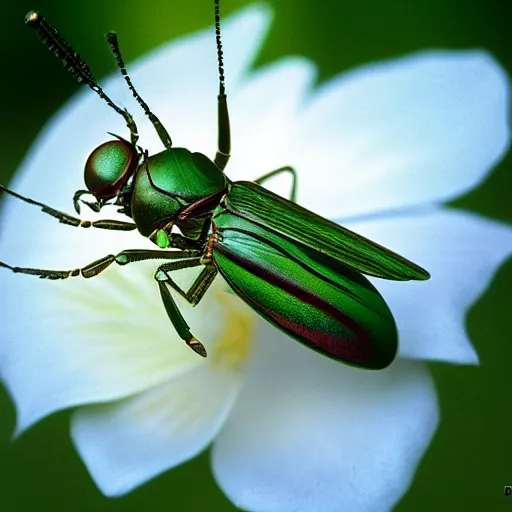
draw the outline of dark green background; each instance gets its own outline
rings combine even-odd
[[[511,261],[500,269],[490,289],[467,315],[467,326],[481,359],[480,367],[458,367],[441,364],[430,365],[439,390],[442,415],[440,428],[417,473],[413,486],[396,509],[400,511],[463,510],[512,510],[512,498],[503,497],[503,485],[512,485],[512,394],[510,317],[512,270]],[[66,2],[55,0],[12,1],[1,10],[0,31],[2,64],[1,95],[2,106],[1,143],[3,160],[0,181],[7,184],[41,126],[78,88],[22,22],[27,10],[38,9],[66,34],[99,77],[115,69],[102,35],[113,27],[121,34],[125,59],[130,61],[166,40],[211,24],[211,5],[208,0],[149,0],[145,1],[97,0]],[[308,56],[319,66],[321,81],[359,64],[402,55],[415,50],[434,48],[456,49],[482,47],[488,49],[510,73],[512,69],[511,20],[506,0],[423,0],[412,2],[392,0],[342,1],[274,0],[275,21],[257,66],[290,53]],[[8,512],[17,510],[130,511],[231,511],[235,508],[224,498],[211,477],[207,455],[168,472],[122,499],[107,499],[97,491],[71,445],[68,432],[68,413],[57,414],[35,427],[13,444],[10,440],[15,421],[15,411],[5,391],[0,388],[0,509]],[[482,187],[452,204],[456,207],[468,209],[512,224],[510,201],[512,160],[510,155],[497,167]],[[225,15],[245,4],[237,0],[222,0]]]

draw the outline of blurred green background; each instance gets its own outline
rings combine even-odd
[[[465,322],[482,361],[480,367],[458,367],[441,364],[430,365],[439,390],[442,415],[441,425],[417,472],[415,482],[396,510],[402,511],[459,510],[512,510],[512,497],[503,497],[503,485],[512,485],[512,417],[510,413],[512,381],[512,346],[509,326],[511,299],[512,261],[501,267],[490,289],[470,311]],[[0,82],[2,107],[1,140],[4,148],[0,182],[7,184],[43,123],[79,88],[22,22],[28,9],[40,10],[66,34],[99,78],[115,69],[102,35],[114,27],[122,37],[124,57],[129,62],[169,39],[210,25],[212,8],[210,0],[166,1],[96,0],[65,2],[61,0],[11,0],[2,7],[0,22],[2,73]],[[313,60],[319,68],[322,81],[354,66],[429,48],[486,48],[511,74],[512,68],[510,9],[504,0],[400,0],[333,0],[326,2],[303,0],[272,0],[275,20],[257,66],[288,54],[301,54]],[[10,440],[15,422],[15,411],[4,389],[0,387],[0,510],[8,512],[21,510],[126,511],[235,511],[217,488],[209,471],[208,454],[166,473],[122,499],[107,499],[98,492],[72,447],[68,433],[68,413],[60,413],[42,422],[14,443]],[[451,204],[456,207],[471,210],[512,224],[510,201],[512,158],[508,155],[480,188]],[[246,3],[239,0],[223,0],[222,11],[225,16]]]

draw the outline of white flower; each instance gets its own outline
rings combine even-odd
[[[50,282],[2,271],[2,309],[3,340],[0,346],[0,374],[16,403],[19,433],[55,410],[78,406],[70,425],[73,441],[98,486],[107,496],[125,493],[156,475],[198,454],[213,441],[212,468],[220,487],[237,506],[250,511],[309,512],[390,510],[408,488],[416,467],[439,422],[436,393],[424,359],[475,365],[478,359],[464,331],[464,315],[512,249],[512,229],[493,221],[440,205],[479,184],[505,152],[509,141],[507,80],[498,65],[484,52],[428,52],[355,70],[314,88],[315,67],[303,58],[287,58],[253,72],[248,70],[270,24],[270,13],[261,6],[251,6],[223,23],[227,83],[232,123],[233,157],[226,170],[231,179],[250,179],[283,165],[294,165],[299,175],[299,204],[334,219],[353,218],[346,226],[408,257],[431,272],[431,281],[398,283],[375,280],[395,315],[400,333],[400,358],[385,371],[371,372],[352,369],[304,348],[261,321],[219,281],[195,310],[179,302],[196,336],[206,344],[210,357],[202,360],[179,340],[165,314],[152,273],[158,264],[153,262],[113,268],[93,279]],[[216,54],[211,29],[171,43],[129,67],[134,84],[170,132],[175,145],[214,156],[216,147]],[[71,194],[83,187],[81,169],[90,151],[114,133],[128,136],[122,120],[90,91],[83,91],[58,113],[39,138],[10,187],[25,195],[71,213]],[[69,269],[122,249],[154,247],[137,233],[114,233],[65,227],[32,207],[6,197],[3,207],[0,259],[16,266]],[[138,112],[121,78],[106,81],[106,91],[117,101]],[[162,149],[148,121],[140,120],[141,144],[152,153]],[[276,180],[278,190],[285,194],[289,184]]]

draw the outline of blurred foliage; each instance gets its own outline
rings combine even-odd
[[[510,402],[512,347],[508,318],[511,302],[512,263],[502,267],[490,289],[469,312],[466,325],[481,358],[480,367],[457,367],[439,364],[431,365],[440,395],[443,421],[417,473],[412,488],[397,507],[398,511],[463,510],[512,510],[512,498],[503,498],[503,485],[512,485],[512,418],[506,406]],[[0,180],[7,184],[43,123],[79,88],[23,24],[24,15],[32,8],[41,11],[70,39],[99,78],[115,69],[102,35],[114,27],[122,37],[123,53],[128,62],[166,41],[211,24],[212,10],[209,0],[169,1],[97,0],[65,2],[58,0],[9,0],[2,7],[0,39],[3,70],[0,86],[3,103],[1,133],[4,160]],[[257,66],[290,53],[310,57],[319,67],[321,81],[357,65],[430,48],[486,48],[511,74],[510,4],[501,0],[415,0],[376,0],[313,2],[306,0],[272,0],[276,18]],[[0,509],[7,512],[24,510],[123,511],[235,511],[217,488],[209,469],[208,454],[166,473],[122,499],[106,499],[98,492],[73,449],[68,433],[68,412],[56,414],[11,443],[15,420],[14,408],[5,390],[0,390]],[[451,204],[456,207],[472,210],[512,224],[511,196],[511,156],[503,160],[481,187]],[[239,0],[222,0],[222,14],[227,15],[246,3]]]

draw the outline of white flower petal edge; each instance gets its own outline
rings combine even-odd
[[[505,73],[491,56],[481,51],[431,51],[408,56],[404,58],[365,66],[331,80],[315,91],[311,101],[296,123],[300,130],[293,145],[294,162],[301,177],[298,199],[301,204],[328,218],[350,217],[386,210],[394,210],[421,204],[446,201],[469,190],[483,180],[491,168],[505,154],[510,138],[508,121],[509,85]]]
[[[360,223],[346,225],[351,229],[401,254],[426,268],[431,274],[430,281],[414,282],[394,282],[382,280],[373,281],[388,303],[397,323],[400,339],[400,356],[404,357],[464,364],[474,364],[478,362],[478,357],[465,331],[465,316],[468,310],[488,287],[497,269],[512,253],[512,229],[508,226],[472,213],[446,208],[431,208],[411,213],[406,216],[391,216]]]
[[[2,377],[14,400],[17,410],[17,434],[53,411],[73,406],[116,400],[129,396],[183,375],[209,363],[195,354],[177,335],[165,312],[155,283],[152,278],[155,267],[154,262],[143,262],[130,269],[116,268],[109,270],[102,279],[78,280],[71,286],[56,282],[45,283],[46,293],[33,294],[30,285],[31,277],[16,276],[22,287],[11,279],[9,283],[25,293],[24,303],[13,300],[12,315],[4,322],[4,337],[0,346],[0,367]],[[204,299],[201,308],[192,308],[178,297],[177,301],[195,335],[204,342],[209,352],[215,348],[215,341],[224,339],[229,319],[229,310],[217,299],[218,291],[224,287],[220,278]],[[189,280],[198,273],[188,272]]]
[[[241,377],[236,372],[221,371],[210,365],[203,365],[197,369],[134,397],[112,404],[84,407],[75,413],[72,419],[71,435],[76,447],[94,480],[102,493],[108,496],[117,496],[128,492],[156,475],[197,455],[210,444],[224,422],[238,394]]]
[[[235,505],[250,512],[299,512],[380,511],[389,510],[408,488],[419,460],[430,441],[438,423],[438,412],[435,388],[426,367],[420,362],[397,361],[388,370],[369,372],[349,368],[317,355],[283,336],[279,339],[271,335],[262,337],[248,374],[246,384],[231,414],[215,442],[212,457],[213,471],[220,486]]]

